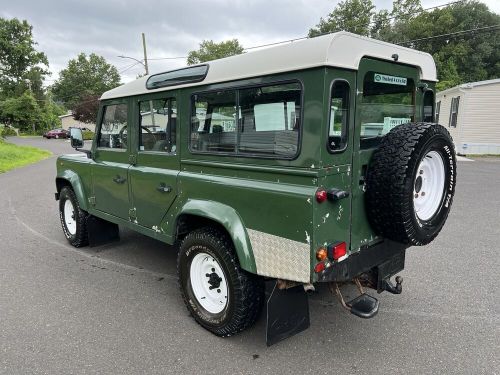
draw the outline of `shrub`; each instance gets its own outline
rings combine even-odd
[[[83,139],[86,140],[93,140],[94,134],[94,132],[90,131],[83,131]]]
[[[17,135],[16,131],[12,128],[7,126],[4,126],[4,127],[0,129],[0,137],[15,136]]]

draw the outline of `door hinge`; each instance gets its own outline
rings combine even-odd
[[[129,155],[129,162],[131,165],[135,165],[137,161],[136,160],[136,155]]]
[[[133,220],[137,218],[136,212],[136,208],[133,208],[129,209],[129,217],[131,221],[135,221]]]
[[[95,196],[92,196],[88,198],[89,205],[90,203],[93,206],[95,206],[96,202]]]

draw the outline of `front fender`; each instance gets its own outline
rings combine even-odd
[[[67,170],[58,171],[56,179],[57,192],[61,192],[60,191],[66,182],[70,184],[72,188],[76,195],[80,208],[85,211],[88,211],[88,203],[86,195],[84,191],[82,183],[79,176],[74,171],[65,169]]]
[[[251,244],[245,227],[239,215],[232,207],[218,202],[203,200],[188,200],[181,209],[178,214],[178,219],[182,214],[187,214],[201,217],[212,220],[222,225],[228,232],[234,244],[235,248],[241,267],[247,271],[253,273],[257,273],[256,266]]]

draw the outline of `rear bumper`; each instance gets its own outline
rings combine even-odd
[[[370,272],[380,280],[390,277],[404,268],[405,252],[409,246],[388,240],[384,241],[374,246],[359,251],[359,252],[352,254],[345,260],[335,264],[318,275],[318,282],[340,282],[349,281],[358,276],[364,273]]]

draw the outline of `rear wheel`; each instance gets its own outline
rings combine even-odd
[[[73,246],[78,247],[86,246],[88,243],[87,227],[86,222],[87,213],[80,208],[78,201],[74,192],[69,186],[66,186],[61,189],[59,200],[59,209],[60,219],[63,231],[67,239]]]
[[[456,160],[453,142],[447,130],[438,124],[424,123],[408,123],[396,127],[385,136],[372,158],[367,179],[366,204],[368,217],[375,230],[387,238],[410,245],[424,245],[430,243],[442,229],[450,210],[454,194],[456,181]]]
[[[208,227],[196,230],[187,235],[181,244],[177,262],[179,281],[183,298],[188,309],[197,322],[203,327],[217,335],[223,337],[233,335],[249,327],[257,320],[264,301],[264,284],[260,278],[241,269],[232,244],[226,234],[213,228]]]

